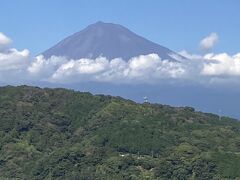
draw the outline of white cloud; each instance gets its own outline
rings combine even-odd
[[[25,69],[27,68],[29,61],[29,51],[27,50],[19,51],[15,49],[7,49],[7,51],[1,52],[0,50],[0,83],[4,83],[11,84],[17,82],[21,82],[26,80],[26,76]]]
[[[206,63],[205,63],[201,73],[205,75],[214,76],[239,76],[240,78],[240,53],[239,53],[235,55],[231,56],[225,53],[221,53],[223,54],[208,54],[203,57],[208,60],[210,60]]]
[[[189,69],[189,73],[193,78],[194,76],[193,81],[207,84],[220,83],[231,83],[240,84],[239,80],[240,76],[240,53],[238,53],[234,55],[230,55],[226,53],[222,53],[218,54],[210,53],[203,56],[198,55],[190,54],[185,51],[183,51],[179,53],[189,58],[191,63],[188,65],[186,65],[190,68],[191,66],[193,70],[192,73]]]
[[[16,70],[20,69],[24,66],[25,66],[27,62],[25,61],[27,60],[29,55],[29,51],[28,50],[18,51],[15,49],[11,49],[7,51],[9,52],[0,52],[0,69],[1,71],[6,70]]]
[[[178,62],[174,62],[166,60],[162,60],[157,54],[148,54],[150,55],[135,57],[131,59],[130,60],[128,64],[130,71],[130,75],[134,77],[140,77],[148,80],[152,80],[168,78],[179,78],[185,74],[185,71],[183,65]]]
[[[63,83],[70,82],[75,82],[80,81],[78,82],[92,80],[97,80],[97,76],[101,73],[105,72],[109,67],[109,62],[106,58],[100,57],[94,60],[92,59],[88,59],[70,60],[66,60],[66,62],[61,64],[57,69],[52,75],[50,78],[50,81],[55,82]]]
[[[4,50],[7,46],[8,48],[8,46],[11,42],[11,39],[1,32],[0,33],[0,51]]]
[[[63,57],[58,57],[54,56],[50,57],[52,58],[46,59],[41,55],[38,56],[33,59],[34,60],[29,61],[29,64],[26,70],[26,72],[31,79],[37,81],[48,81],[49,79],[56,70],[63,64],[68,62],[68,60],[67,59]]]
[[[115,59],[109,60],[103,57],[96,58],[95,60],[91,59],[68,60],[60,66],[57,69],[53,74],[50,79],[53,82],[64,83],[68,82],[85,81],[111,82],[114,83],[142,83],[140,82],[151,83],[166,78],[179,78],[184,75],[185,72],[180,63],[172,62],[165,60],[161,60],[158,55],[154,54],[150,54],[148,55],[144,55],[130,59],[129,61],[125,61],[119,58]]]
[[[201,40],[200,45],[200,47],[204,50],[209,50],[213,48],[217,43],[219,39],[218,35],[216,34],[218,33],[212,33],[206,37],[205,38]]]
[[[126,83],[130,84],[137,83],[147,83],[158,84],[164,82],[171,83],[178,82],[189,82],[206,84],[213,83],[222,83],[233,80],[240,84],[238,80],[240,77],[240,53],[234,55],[230,55],[225,53],[217,54],[210,53],[203,56],[191,54],[186,51],[179,52],[180,55],[187,57],[187,59],[179,59],[179,62],[175,62],[167,60],[163,60],[156,54],[143,55],[126,60],[120,58],[112,59],[108,59],[103,57],[99,57],[95,59],[80,59],[76,60],[53,56],[47,60],[41,55],[30,59],[29,51],[27,49],[20,51],[10,47],[0,50],[0,82],[9,84],[19,82],[27,83],[28,82],[35,82],[35,84],[42,82],[60,83],[64,84],[71,83],[78,83],[86,81],[100,82],[119,83],[117,84]]]

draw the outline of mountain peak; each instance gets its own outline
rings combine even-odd
[[[90,24],[88,27],[83,30],[78,33],[81,33],[83,31],[104,31],[101,33],[105,33],[109,35],[106,36],[112,35],[110,34],[115,33],[116,36],[120,35],[120,34],[132,32],[130,30],[119,24],[103,22],[104,21],[99,21],[93,24]]]
[[[96,21],[98,22],[88,25],[90,26],[94,26],[97,27],[95,26],[101,27],[114,26],[121,26],[121,25],[113,23],[100,21]],[[123,26],[122,25],[122,27],[123,27]]]
[[[90,25],[107,25],[112,24],[113,26],[113,23],[109,23],[101,21],[97,21],[97,22]]]
[[[45,51],[43,54],[46,58],[48,58],[54,55],[57,56],[65,56],[69,58],[75,59],[86,58],[96,58],[100,56],[103,56],[109,59],[118,58],[123,58],[124,60],[128,60],[133,57],[141,55],[145,55],[154,53],[159,55],[162,59],[175,60],[171,55],[179,55],[169,49],[157,44],[150,41],[134,33],[128,29],[121,25],[117,24],[99,21],[90,25],[84,29],[66,38],[51,48]]]

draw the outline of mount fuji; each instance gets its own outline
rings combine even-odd
[[[100,56],[105,57],[109,59],[120,58],[127,60],[133,57],[141,55],[145,55],[154,53],[158,55],[161,59],[167,59],[175,62],[179,58],[184,58],[182,56],[167,48],[150,41],[138,35],[126,28],[120,25],[111,23],[97,22],[97,23],[90,25],[84,29],[64,39],[57,44],[51,48],[42,53],[46,59],[54,55],[57,56],[64,56],[72,59],[89,58],[94,59]]]

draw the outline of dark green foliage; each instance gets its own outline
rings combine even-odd
[[[119,180],[157,179],[202,179],[240,179],[240,121],[224,117],[220,118],[216,115],[197,112],[191,107],[177,108],[163,105],[146,103],[140,104],[117,97],[99,95],[94,96],[89,93],[83,93],[62,89],[43,89],[25,86],[15,87],[8,86],[0,88],[0,177],[4,179],[84,179],[88,180],[95,179]]]

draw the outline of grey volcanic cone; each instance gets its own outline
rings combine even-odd
[[[96,58],[100,56],[103,56],[109,59],[118,58],[122,58],[127,60],[134,56],[145,55],[152,53],[157,53],[162,59],[177,60],[169,55],[181,56],[167,48],[152,42],[144,38],[137,35],[121,25],[109,23],[98,22],[91,25],[81,31],[74,34],[68,37],[60,42],[56,45],[42,53],[46,59],[54,55],[57,56],[65,56],[69,58],[75,59],[86,58]]]

